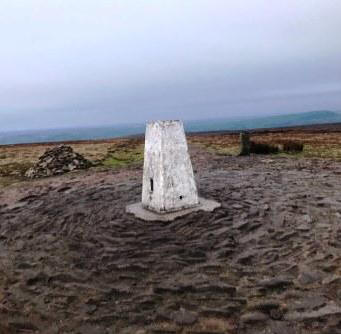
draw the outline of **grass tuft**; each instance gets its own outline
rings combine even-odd
[[[33,166],[33,164],[29,162],[11,162],[13,163],[3,164],[5,165],[0,165],[0,177],[23,177],[28,169]]]
[[[117,146],[110,147],[106,156],[100,163],[104,166],[114,168],[125,167],[129,165],[138,165],[142,163],[143,159],[143,144],[137,144],[135,145],[129,145],[123,147]]]

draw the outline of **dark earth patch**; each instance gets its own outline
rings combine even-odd
[[[125,213],[125,206],[141,199],[141,167],[105,172],[88,171],[5,188],[0,191],[0,313],[5,333],[180,333],[339,333],[341,329],[341,163],[319,160],[295,160],[277,157],[230,157],[218,156],[193,148],[192,155],[200,195],[221,202],[223,206],[212,213],[197,212],[168,223],[141,221]]]

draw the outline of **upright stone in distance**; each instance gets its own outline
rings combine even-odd
[[[199,204],[198,195],[193,172],[182,122],[178,121],[158,121],[148,123],[146,129],[144,159],[143,187],[142,192],[142,207],[159,213],[170,212],[193,207]]]
[[[249,133],[245,132],[241,132],[243,133],[240,133],[240,154],[238,154],[242,156],[249,155],[250,155],[250,137]]]

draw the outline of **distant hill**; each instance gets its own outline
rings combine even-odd
[[[285,127],[305,125],[323,124],[332,123],[341,123],[341,113],[332,111],[310,111],[312,112],[307,112],[292,114],[245,119],[243,120],[234,120],[222,119],[210,120],[190,121],[186,122],[186,131],[206,131],[229,130],[241,130],[265,128],[270,128]]]
[[[231,130],[246,130],[268,128],[273,128],[332,123],[341,123],[341,113],[330,111],[313,111],[294,114],[243,119],[225,119],[185,121],[185,129],[189,132],[202,132]],[[30,143],[45,142],[88,140],[102,139],[141,134],[145,132],[145,124],[124,124],[90,128],[73,128],[17,131],[7,132],[0,132],[0,144]]]

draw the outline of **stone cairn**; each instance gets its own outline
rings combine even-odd
[[[48,150],[40,157],[38,162],[25,173],[25,176],[29,178],[38,178],[64,174],[73,170],[89,168],[92,164],[89,160],[86,159],[81,155],[73,151],[72,147],[64,145],[60,145]]]
[[[238,154],[242,156],[249,155],[250,155],[250,148],[251,144],[250,141],[250,137],[249,133],[245,132],[241,132],[243,133],[240,133],[240,154]]]

